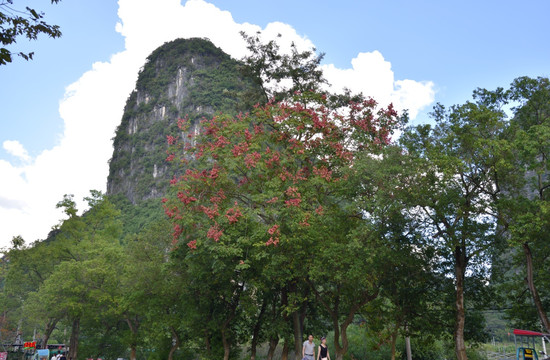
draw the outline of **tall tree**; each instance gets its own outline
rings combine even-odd
[[[436,126],[425,125],[414,128],[404,134],[403,143],[407,152],[417,159],[416,175],[410,185],[410,218],[423,232],[423,236],[439,249],[437,255],[441,257],[443,269],[454,276],[455,284],[455,327],[454,336],[456,357],[460,360],[467,359],[464,334],[466,314],[464,294],[466,274],[469,269],[473,270],[475,264],[483,261],[498,238],[496,223],[498,214],[496,201],[501,191],[499,180],[506,175],[509,167],[503,166],[502,155],[508,150],[507,142],[500,137],[505,127],[504,113],[500,108],[502,101],[487,103],[486,98],[478,94],[477,102],[468,102],[463,105],[451,107],[448,112],[442,105],[436,106],[433,113]]]
[[[356,176],[351,182],[356,193],[355,199],[361,209],[375,244],[382,248],[370,250],[371,256],[375,256],[370,273],[377,275],[380,286],[379,300],[363,309],[361,314],[368,324],[378,324],[382,341],[390,338],[392,359],[396,358],[396,344],[398,335],[413,336],[420,334],[440,335],[443,331],[443,318],[440,301],[436,301],[442,277],[434,267],[434,247],[423,242],[419,232],[414,223],[409,221],[407,214],[410,181],[416,174],[414,159],[406,154],[400,146],[393,145],[384,148],[377,157],[366,154],[355,164]]]
[[[121,228],[120,224],[117,219],[118,213],[110,202],[98,191],[91,191],[91,196],[86,198],[90,208],[84,215],[78,216],[75,204],[71,196],[66,196],[58,205],[70,216],[60,224],[59,229],[60,242],[64,247],[64,251],[71,256],[56,265],[53,271],[44,281],[25,305],[30,312],[34,309],[41,309],[44,314],[55,322],[62,320],[66,320],[71,328],[69,356],[77,359],[80,330],[82,320],[88,317],[97,317],[114,311],[115,295],[118,287],[116,275],[120,273],[121,248],[118,240]]]
[[[227,294],[214,297],[224,299],[229,322],[237,309],[240,297],[247,288],[245,276],[259,262],[263,264],[265,277],[288,289],[288,303],[286,311],[297,317],[306,300],[300,289],[307,288],[308,266],[316,255],[317,243],[334,241],[330,237],[338,231],[334,227],[329,234],[322,232],[325,213],[329,219],[343,209],[347,202],[338,197],[346,187],[346,173],[353,163],[356,152],[377,148],[387,143],[396,121],[396,113],[392,108],[376,110],[376,101],[351,102],[345,109],[330,109],[324,95],[311,92],[296,95],[291,103],[270,103],[256,108],[252,114],[235,117],[220,115],[202,122],[204,132],[191,141],[170,136],[167,140],[175,146],[167,158],[172,161],[179,161],[187,167],[183,176],[173,180],[174,194],[165,200],[166,214],[174,221],[174,241],[187,253],[186,261],[227,267],[212,280],[216,282],[215,288],[220,294],[227,285]],[[298,322],[294,328],[297,357],[301,355],[301,330]],[[355,297],[356,293],[345,293],[353,298],[350,312],[358,311],[365,297]],[[220,322],[223,339],[225,322]],[[232,276],[219,283],[228,273]],[[364,296],[373,295],[368,289]],[[182,120],[181,127],[187,126]]]
[[[540,78],[534,79],[523,77],[514,80],[509,91],[510,100],[518,104],[513,108],[514,116],[510,122],[509,136],[513,142],[516,156],[515,169],[516,176],[508,178],[506,197],[503,202],[504,219],[509,231],[509,239],[512,244],[522,249],[525,272],[525,281],[540,321],[546,330],[550,333],[550,321],[537,282],[542,283],[547,271],[546,259],[550,251],[548,246],[547,235],[550,228],[550,88],[550,82],[548,78]]]

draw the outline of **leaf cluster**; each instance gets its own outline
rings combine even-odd
[[[52,38],[59,38],[62,34],[58,25],[51,25],[43,21],[45,14],[42,12],[26,6],[24,10],[20,10],[13,5],[13,0],[2,0],[0,3],[0,42],[2,46],[0,48],[0,65],[5,65],[11,62],[14,54],[9,50],[8,46],[14,44],[19,36],[23,36],[29,40],[36,40],[40,34],[45,34]],[[25,53],[20,52],[16,54],[26,60],[33,60],[34,52]],[[51,0],[51,3],[57,3],[61,0]]]

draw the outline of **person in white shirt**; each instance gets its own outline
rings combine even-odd
[[[302,356],[303,359],[311,360],[315,360],[315,344],[313,341],[313,335],[309,335],[307,340],[303,343]]]

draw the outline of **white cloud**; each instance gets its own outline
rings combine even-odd
[[[259,26],[247,23],[236,23],[229,12],[221,10],[203,0],[191,0],[182,5],[180,0],[157,0],[153,7],[150,0],[119,0],[119,22],[115,29],[125,38],[125,49],[113,55],[108,62],[97,62],[75,82],[67,87],[65,96],[58,109],[64,122],[64,130],[57,145],[51,149],[45,150],[32,160],[18,141],[4,141],[4,148],[13,155],[25,161],[22,165],[0,160],[0,217],[3,221],[0,230],[0,246],[7,245],[13,236],[20,234],[29,242],[39,238],[45,238],[51,226],[56,224],[61,217],[61,212],[55,209],[55,204],[66,194],[74,194],[77,201],[88,194],[89,189],[104,190],[108,171],[108,161],[112,154],[112,139],[117,126],[120,122],[125,101],[134,87],[138,72],[148,54],[165,42],[178,38],[205,37],[234,57],[239,59],[246,54],[246,45],[238,33],[243,30],[250,34],[263,30]],[[405,80],[395,81],[390,63],[384,60],[381,54],[376,52],[362,53],[352,60],[352,69],[339,69],[331,65],[325,65],[326,77],[337,88],[345,87],[374,96],[382,102],[393,101],[402,108],[409,108],[412,115],[433,100],[432,84]],[[278,22],[268,24],[264,30],[264,39],[274,39],[279,33],[283,35],[282,50],[287,49],[293,40],[301,50],[314,46],[307,37],[301,36],[289,25]]]
[[[19,141],[15,140],[7,140],[3,142],[3,148],[10,154],[26,162],[30,160],[30,157],[27,151]]]
[[[332,90],[340,90],[347,88],[354,92],[362,92],[364,95],[373,97],[380,105],[385,106],[392,102],[399,111],[407,109],[411,118],[414,119],[420,110],[430,104],[434,101],[435,92],[433,83],[429,81],[420,82],[408,79],[402,80],[395,80],[394,74],[391,68],[391,63],[385,60],[382,54],[378,51],[360,53],[351,62],[352,67],[347,69],[340,69],[331,64],[322,66],[327,79],[332,85]]]

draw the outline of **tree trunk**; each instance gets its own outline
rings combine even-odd
[[[323,304],[329,312],[333,323],[335,355],[336,360],[342,360],[346,354],[349,347],[349,342],[347,336],[347,329],[352,322],[355,315],[359,310],[362,307],[367,303],[377,298],[379,293],[379,288],[376,288],[374,292],[371,294],[366,293],[361,301],[351,307],[347,316],[341,324],[339,322],[339,302],[337,301],[333,310],[332,310],[322,301]],[[341,344],[339,343],[341,338]]]
[[[455,261],[456,292],[455,309],[456,313],[454,338],[455,342],[455,352],[457,360],[467,360],[466,350],[464,336],[465,319],[464,296],[464,284],[465,272],[467,261],[463,247],[457,246],[454,253]]]
[[[171,327],[172,337],[173,335],[173,340],[171,348],[169,353],[168,360],[173,360],[173,356],[176,350],[179,348],[180,344],[180,339],[177,333],[173,327]]]
[[[340,344],[340,328],[338,320],[338,317],[336,313],[331,313],[332,323],[333,321],[334,339],[334,343],[335,359],[337,360],[341,360],[343,357],[343,350],[341,345]]]
[[[251,355],[250,359],[255,360],[256,356],[257,345],[259,340],[259,335],[263,318],[267,304],[267,297],[264,297],[260,310],[260,311],[256,320],[252,335],[251,348]]]
[[[550,332],[550,322],[546,313],[544,309],[536,287],[534,283],[533,268],[533,264],[532,253],[530,249],[529,245],[526,241],[524,244],[523,242],[523,247],[526,259],[527,276],[526,278],[527,284],[532,296],[537,312],[546,332]]]
[[[407,360],[412,360],[412,353],[411,348],[410,337],[408,336],[406,336],[405,341],[406,352]]]
[[[79,340],[80,318],[77,318],[73,320],[72,329],[70,338],[69,345],[68,359],[76,360],[77,358]]]
[[[225,329],[222,329],[221,331],[223,347],[224,351],[224,355],[223,359],[226,360],[230,359],[229,358],[230,352],[230,346],[229,342],[227,338]]]
[[[169,350],[168,360],[173,360],[173,356],[175,352],[178,348],[179,346],[179,342],[176,342],[176,344],[173,344],[171,347],[170,352]]]
[[[279,341],[278,337],[271,337],[269,341],[269,349],[267,355],[267,359],[265,360],[272,360],[277,346]]]
[[[48,321],[45,325],[45,328],[44,335],[41,342],[41,348],[43,349],[47,349],[47,345],[49,338],[51,334],[55,328],[58,321],[58,319],[48,319]]]
[[[399,325],[400,324],[396,323],[393,331],[391,335],[391,360],[396,360],[395,356],[396,354],[396,344]]]
[[[211,354],[211,339],[210,334],[206,329],[205,332],[205,349],[208,356],[209,358]]]
[[[132,337],[130,345],[130,360],[136,360],[137,354],[137,344],[136,340],[139,326],[139,321],[137,317],[136,315],[134,319],[127,318],[125,319],[128,325],[130,330],[132,333]]]
[[[289,349],[288,342],[285,338],[285,341],[283,347],[281,356],[281,360],[288,360]]]
[[[292,315],[293,325],[294,340],[295,360],[302,360],[302,350],[303,328],[301,320],[301,314],[299,310],[295,310]]]

